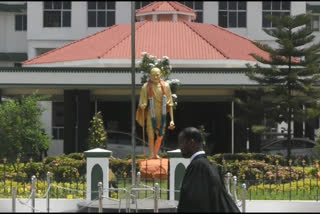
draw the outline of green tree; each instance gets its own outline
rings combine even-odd
[[[102,115],[103,114],[99,111],[94,115],[92,120],[90,121],[89,134],[89,148],[91,149],[99,147],[102,148],[107,149],[107,133],[105,129],[103,120]]]
[[[283,16],[277,17],[269,16],[275,28],[267,29],[264,30],[267,34],[275,38],[275,42],[277,43],[277,47],[273,47],[257,42],[253,42],[256,46],[269,54],[268,58],[253,53],[250,55],[263,65],[256,63],[254,66],[247,64],[247,68],[246,75],[252,80],[256,81],[263,90],[258,90],[247,93],[247,99],[242,99],[240,103],[245,103],[248,107],[248,111],[252,110],[259,111],[266,121],[266,124],[256,124],[270,128],[267,124],[272,124],[284,122],[288,125],[286,146],[287,144],[288,159],[291,155],[291,149],[292,129],[292,122],[302,122],[313,118],[319,115],[319,105],[316,103],[320,96],[319,92],[314,86],[320,80],[318,64],[320,60],[317,54],[320,50],[320,44],[312,44],[314,36],[310,27],[308,27],[311,20],[310,14],[302,14],[295,16]],[[260,128],[254,127],[259,131],[264,129],[260,126]],[[257,105],[252,108],[252,104]],[[248,105],[251,105],[250,109]]]
[[[36,159],[40,157],[41,153],[49,148],[50,144],[50,136],[45,134],[40,118],[41,114],[44,110],[37,102],[48,98],[43,96],[39,96],[35,93],[30,96],[22,96],[16,99],[9,99],[0,105],[0,156],[11,162],[16,160],[18,158],[25,160],[31,158]]]

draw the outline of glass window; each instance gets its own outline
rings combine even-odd
[[[219,2],[219,10],[227,10],[228,9],[227,6],[227,2],[226,1],[223,1]]]
[[[52,2],[50,1],[45,1],[44,4],[44,9],[52,9]]]
[[[184,5],[190,8],[193,8],[193,1],[186,1],[182,4],[186,4]]]
[[[237,13],[235,12],[230,12],[229,15],[229,26],[227,27],[237,27]]]
[[[71,27],[71,1],[45,1],[43,5],[44,5],[43,20],[43,26],[46,27]]]
[[[107,14],[107,26],[111,26],[115,24],[115,11],[108,11]]]
[[[141,8],[153,2],[154,1],[135,1],[135,8],[136,10]]]
[[[199,1],[195,1],[195,9],[198,10],[203,10],[203,2]]]
[[[71,11],[63,11],[63,16],[62,21],[63,19],[63,25],[61,26],[66,27],[70,27],[71,25]]]
[[[227,19],[228,14],[227,11],[219,11],[219,26],[226,28],[228,27],[228,17]]]
[[[239,12],[238,15],[238,27],[246,27],[246,21],[247,23],[246,17],[246,13],[244,12]]]
[[[182,4],[183,4],[188,7],[194,9],[196,13],[196,20],[193,21],[195,22],[202,23],[203,21],[203,1],[177,1]]]
[[[115,1],[89,1],[88,4],[88,27],[107,27],[111,26],[115,24]]]
[[[231,10],[236,10],[237,8],[237,1],[229,1],[228,4],[228,9]]]
[[[270,15],[279,17],[282,15],[290,16],[290,12],[291,2],[289,1],[263,1],[262,4],[262,27],[265,28],[271,28],[273,27],[272,22],[267,17],[267,15]]]
[[[92,1],[88,2],[88,9],[96,9],[96,2]]]
[[[25,15],[15,15],[15,31],[26,31],[27,29],[27,16]]]
[[[271,10],[271,1],[263,1],[262,3],[263,7],[262,5],[263,10]]]
[[[271,2],[272,8],[272,10],[280,10],[281,8],[281,2],[279,1],[273,1]]]
[[[96,22],[97,12],[95,11],[88,11],[88,27],[96,27],[97,23]]]
[[[98,20],[97,18],[98,23],[97,27],[105,27],[106,25],[106,18],[105,11],[98,11]]]
[[[219,26],[226,28],[246,28],[246,24],[247,20],[246,18],[247,12],[246,10],[247,6],[247,2],[245,1],[222,1],[220,2],[219,3],[219,20],[218,22]]]

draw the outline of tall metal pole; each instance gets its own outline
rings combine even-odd
[[[231,122],[231,148],[232,146],[231,150],[231,153],[234,154],[234,101],[232,101],[231,106],[232,121]]]
[[[131,74],[132,85],[131,102],[131,115],[132,133],[131,138],[133,150],[132,155],[132,185],[135,185],[136,175],[136,154],[135,131],[136,127],[135,126],[135,107],[136,109],[135,100],[135,1],[131,1],[131,46],[132,56],[131,69],[132,67]]]

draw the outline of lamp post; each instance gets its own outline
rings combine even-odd
[[[249,152],[249,132],[250,128],[249,127],[245,128],[247,129],[247,135],[246,146],[246,150],[248,154]]]
[[[135,1],[131,1],[131,51],[132,55],[131,68],[131,79],[132,83],[131,98],[131,115],[132,133],[131,138],[133,150],[132,157],[132,185],[135,185],[136,167],[136,161],[135,159],[136,155],[135,130],[135,81]]]

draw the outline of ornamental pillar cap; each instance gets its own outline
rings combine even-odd
[[[175,149],[177,150],[168,151],[167,153],[170,158],[183,158],[181,152],[181,150],[179,149]]]
[[[95,149],[88,150],[84,152],[85,156],[88,157],[111,157],[112,151],[99,148],[95,148]]]

